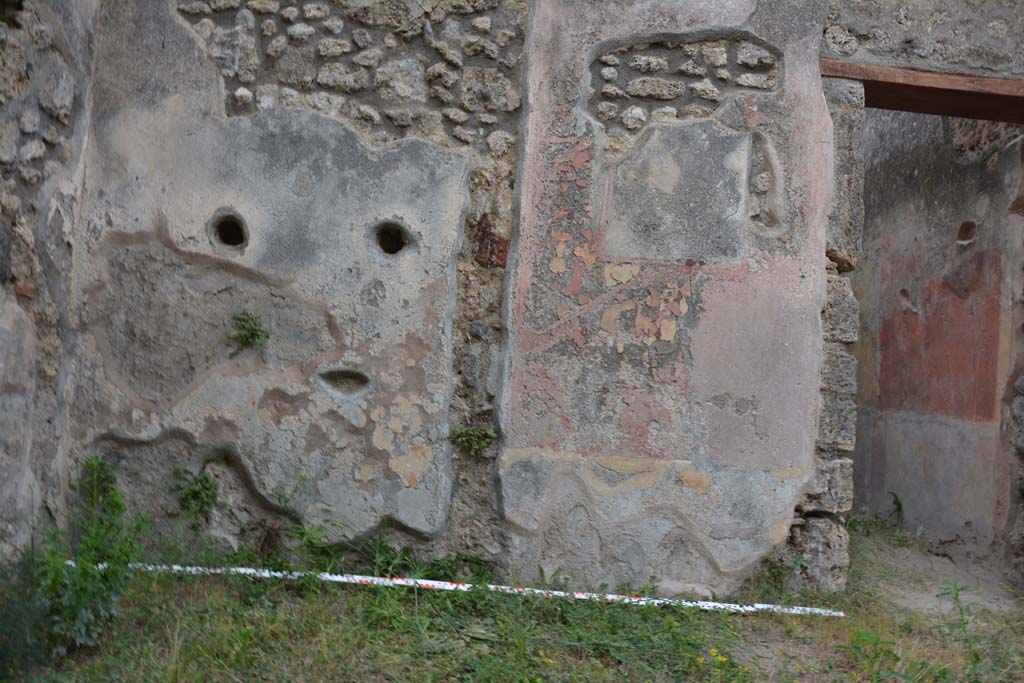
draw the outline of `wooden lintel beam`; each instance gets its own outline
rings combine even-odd
[[[823,76],[860,80],[864,85],[866,106],[871,107],[941,115],[1020,123],[1024,123],[1024,79],[1006,79],[942,73],[824,59],[820,59],[820,68]]]

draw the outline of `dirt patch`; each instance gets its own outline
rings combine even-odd
[[[953,604],[948,597],[940,596],[944,586],[953,583],[967,587],[963,596],[967,603],[979,609],[1002,611],[1024,609],[1024,595],[996,570],[965,560],[955,561],[947,557],[935,555],[914,544],[893,544],[881,531],[857,538],[856,562],[862,564],[861,573],[874,577],[875,588],[896,606],[915,612],[934,612],[949,613],[953,608]]]

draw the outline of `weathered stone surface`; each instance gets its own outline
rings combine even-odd
[[[818,446],[825,450],[833,450],[844,453],[853,452],[856,441],[857,407],[854,397],[825,393],[822,397],[819,418]]]
[[[845,588],[850,561],[848,549],[849,540],[847,532],[841,521],[831,517],[809,517],[800,525],[794,526],[787,551],[787,564],[796,568],[786,576],[786,588],[791,591],[814,590],[830,592],[840,591]]]
[[[326,59],[337,57],[352,51],[352,46],[347,40],[332,38],[324,38],[318,44],[318,52],[320,56]]]
[[[749,66],[770,65],[776,62],[775,56],[761,46],[747,42],[743,42],[738,46],[736,60],[738,64]]]
[[[366,89],[369,85],[370,76],[368,71],[361,67],[350,70],[344,64],[336,63],[329,63],[321,67],[317,75],[317,83],[325,87],[333,88],[345,93],[349,93]]]
[[[686,84],[679,82],[653,77],[642,77],[630,81],[627,85],[626,92],[630,97],[642,97],[663,100],[671,100],[677,98],[686,92]]]
[[[719,90],[709,79],[705,78],[700,81],[689,86],[693,93],[702,99],[715,102],[719,101],[721,97]]]
[[[673,101],[676,108],[675,118],[707,118],[717,111],[720,102],[750,88],[773,90],[778,87],[780,78],[777,49],[746,31],[736,30],[727,38],[710,42],[693,37],[617,40],[610,44],[616,49],[593,60],[590,65],[591,86],[588,95],[590,113],[605,123],[608,134],[615,136],[641,130],[646,122],[635,117],[620,120],[621,126],[613,125],[613,120],[602,114],[610,100],[629,98],[632,105],[645,112],[657,107],[658,102]]]
[[[270,14],[275,13],[280,9],[280,3],[276,0],[247,0],[247,8],[256,13]]]
[[[633,105],[626,108],[621,117],[622,125],[628,130],[635,130],[640,128],[647,120],[647,115],[645,110],[641,106]]]
[[[391,61],[384,64],[377,69],[375,87],[382,98],[389,101],[420,102],[426,101],[427,95],[427,86],[424,80],[423,73],[418,63],[413,58],[403,60]]]
[[[0,288],[0,481],[4,482],[0,490],[0,558],[9,558],[28,541],[33,526],[34,510],[41,501],[31,461],[32,424],[31,415],[35,386],[36,349],[34,326],[12,297]]]
[[[806,513],[816,513],[845,514],[852,510],[854,497],[853,482],[853,461],[847,458],[837,458],[835,459],[821,459],[817,462],[815,476],[808,484],[799,507],[800,511]]]
[[[823,360],[821,382],[822,390],[842,395],[852,395],[856,394],[857,368],[857,359],[842,346],[833,344],[826,347]]]
[[[829,274],[827,278],[827,289],[826,302],[822,314],[822,320],[824,328],[825,340],[830,342],[851,343],[857,341],[859,320],[859,306],[848,277]]]
[[[520,96],[518,89],[503,75],[497,69],[481,67],[467,67],[463,72],[461,83],[461,104],[469,112],[496,111],[508,112],[518,108]]]
[[[863,191],[864,173],[862,153],[862,133],[864,110],[864,89],[860,82],[826,77],[823,81],[825,95],[833,121],[835,137],[835,188],[828,229],[827,254],[841,272],[847,272],[855,268],[860,258],[864,215]]]
[[[1011,0],[1000,2],[963,2],[959,0],[931,0],[925,3],[909,3],[902,0],[831,0],[822,46],[822,56],[872,63],[954,73],[971,73],[990,76],[994,74],[1019,78],[1024,74],[1024,17],[1019,4]]]
[[[13,163],[17,159],[18,153],[19,143],[21,135],[18,121],[14,120],[10,120],[0,124],[0,163],[7,164]]]
[[[624,258],[684,260],[689,259],[719,262],[737,258],[741,248],[741,230],[744,224],[744,185],[750,145],[748,134],[732,130],[711,121],[701,121],[688,125],[653,125],[631,152],[609,170],[610,188],[606,207],[607,219],[605,249],[608,256]]]
[[[39,102],[42,109],[58,120],[65,124],[69,124],[72,104],[75,94],[75,86],[74,79],[68,66],[60,56],[58,54],[44,65],[47,70],[44,84],[39,94]]]
[[[531,16],[530,103],[521,184],[519,252],[509,284],[507,365],[501,386],[503,447],[499,457],[502,512],[512,527],[509,566],[521,578],[560,568],[582,584],[641,582],[653,575],[665,591],[727,592],[785,541],[805,486],[814,476],[825,270],[822,255],[831,169],[831,126],[821,93],[814,37],[820,32],[821,7],[813,2],[794,3],[783,20],[754,3],[613,2],[602,11],[568,0],[537,3]],[[755,42],[787,63],[774,91],[723,89],[721,106],[707,105],[687,91],[676,120],[648,121],[638,134],[597,115],[609,92],[643,75],[630,65],[634,56],[672,56],[671,67],[690,59],[704,68],[744,71],[731,62],[735,41]],[[755,227],[750,219],[754,167],[775,201],[771,231]],[[656,77],[690,83],[679,70],[665,70]],[[600,70],[616,66],[619,81],[604,81]],[[686,26],[693,34],[665,35],[667,26]],[[629,99],[618,106],[658,107]],[[703,42],[706,51],[683,52]],[[706,39],[711,28],[724,38]]]
[[[647,73],[651,73],[668,70],[668,60],[662,57],[645,55],[637,55],[630,61],[629,65],[633,68],[641,72]]]

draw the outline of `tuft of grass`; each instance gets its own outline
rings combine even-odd
[[[208,520],[209,516],[217,502],[219,487],[217,481],[212,475],[205,471],[197,475],[193,475],[180,466],[175,465],[174,480],[170,490],[178,494],[179,505],[183,513],[190,518]]]
[[[263,327],[259,317],[247,310],[242,310],[233,316],[234,331],[227,334],[227,338],[235,347],[228,356],[233,358],[246,349],[256,347],[263,348],[269,336],[269,332]]]
[[[497,438],[497,434],[491,429],[478,427],[464,426],[450,432],[449,440],[461,453],[473,457],[480,457]]]

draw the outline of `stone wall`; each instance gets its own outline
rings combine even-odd
[[[235,543],[252,538],[276,514],[324,527],[333,542],[395,529],[402,543],[431,541],[431,549],[500,555],[488,461],[457,462],[445,437],[457,424],[490,424],[498,367],[500,285],[511,227],[524,8],[511,2],[384,5],[261,2],[167,3],[105,2],[93,111],[91,170],[85,184],[87,215],[80,239],[90,256],[77,273],[83,334],[97,351],[82,363],[74,421],[76,458],[98,453],[118,462],[135,504],[161,517],[174,516],[174,498],[150,493],[179,466],[196,473],[211,466],[247,513],[215,521],[217,534]],[[267,347],[235,355],[224,337],[239,310],[254,312],[268,327]],[[131,47],[137,35],[159,36],[163,50],[141,61]],[[222,224],[242,234],[226,240]]]
[[[1021,179],[1020,143],[992,131],[989,125],[930,116],[869,110],[865,118],[865,213],[864,256],[852,279],[861,308],[861,336],[855,347],[859,363],[856,485],[859,495],[874,513],[892,517],[913,533],[922,535],[948,553],[1001,554],[1018,500],[1014,459],[1003,425],[1009,415],[1019,332],[1014,305],[1020,299],[1021,222],[1011,214]]]
[[[857,335],[850,278],[861,270],[859,134],[863,96],[855,82],[821,83],[817,63],[825,1],[607,2],[600,13],[574,2],[505,0],[109,0],[73,3],[26,0],[24,12],[3,17],[2,209],[7,228],[0,233],[0,471],[12,484],[0,492],[3,553],[25,543],[33,525],[63,524],[78,464],[93,455],[115,463],[131,509],[155,515],[156,540],[184,527],[172,487],[177,470],[216,477],[222,501],[199,531],[223,545],[255,544],[285,523],[316,525],[338,543],[378,535],[428,554],[467,553],[493,561],[506,576],[528,579],[562,570],[580,585],[659,582],[665,592],[727,593],[777,552],[798,568],[793,585],[840,588],[848,562],[843,522],[850,505],[854,362],[846,349]],[[497,428],[501,440],[476,457],[452,450],[447,437],[463,426]],[[258,316],[268,335],[264,347],[236,349],[227,337],[243,310]],[[965,147],[985,138],[964,130]]]
[[[28,543],[36,526],[62,520],[65,511],[68,463],[64,456],[68,390],[76,338],[68,276],[75,256],[73,226],[77,220],[93,48],[96,1],[70,3],[6,3],[0,15],[0,205],[0,481],[0,556]]]

